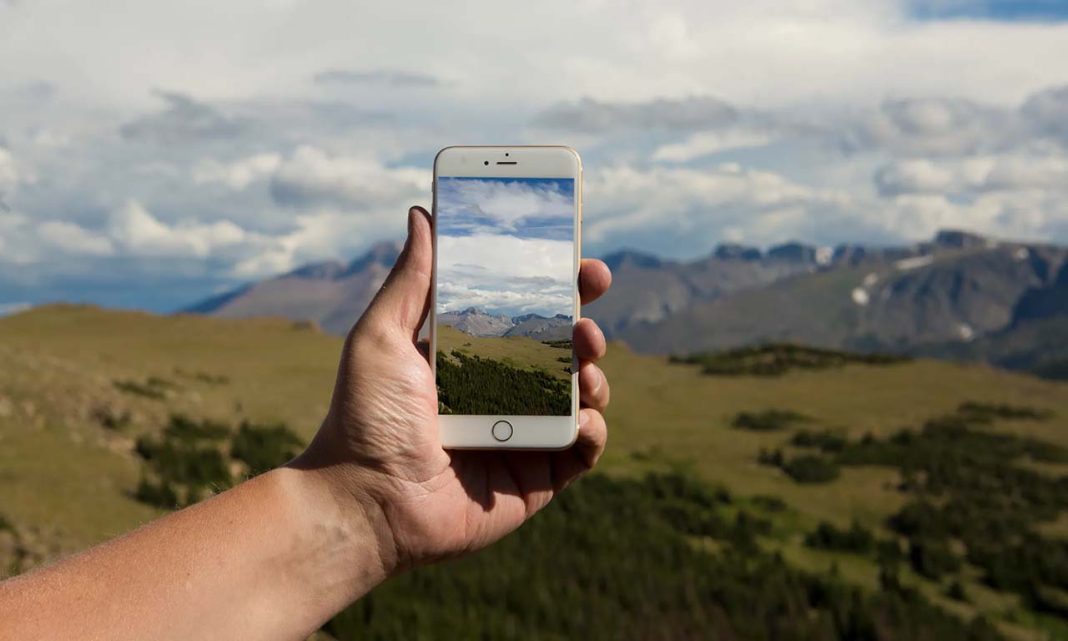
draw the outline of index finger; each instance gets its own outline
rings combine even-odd
[[[588,304],[597,299],[607,291],[611,284],[612,278],[611,272],[603,261],[596,259],[582,259],[579,274],[579,289],[582,304]]]

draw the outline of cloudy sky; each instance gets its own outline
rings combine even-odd
[[[724,239],[763,245],[783,241],[895,243],[925,238],[941,227],[960,227],[1001,236],[1068,242],[1068,3],[1058,0],[763,0],[563,1],[518,4],[488,1],[369,3],[348,0],[160,1],[0,0],[0,312],[30,303],[64,299],[169,311],[243,282],[285,271],[311,260],[353,257],[377,240],[401,237],[408,203],[429,203],[430,167],[435,150],[448,144],[569,143],[584,157],[587,254],[629,247],[677,258],[696,258]]]
[[[438,312],[461,311],[472,306],[494,314],[513,316],[532,313],[547,317],[572,314],[574,238],[574,180],[568,179],[439,178],[437,230],[438,236]]]

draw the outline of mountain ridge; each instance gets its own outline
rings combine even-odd
[[[982,360],[1009,367],[1026,368],[1044,351],[1059,354],[1063,347],[1045,344],[1058,332],[1034,328],[1068,319],[1068,248],[1046,243],[996,239],[960,229],[943,229],[926,241],[886,246],[845,243],[826,247],[794,240],[763,248],[732,242],[717,244],[706,254],[691,260],[670,259],[631,248],[608,253],[603,259],[613,271],[614,286],[607,295],[583,309],[583,315],[596,319],[608,337],[623,340],[639,352],[667,354],[723,349],[768,342],[792,341],[823,347],[925,354]],[[188,307],[183,311],[227,317],[274,315],[319,323],[328,333],[343,334],[356,321],[384,279],[399,251],[397,243],[380,243],[350,262],[328,261],[307,264],[279,277],[246,285]],[[438,320],[477,336],[528,335],[545,341],[568,338],[571,319],[491,314],[478,309],[445,312]],[[1024,335],[1043,344],[1030,345]]]

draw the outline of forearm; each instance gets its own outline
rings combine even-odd
[[[373,506],[337,500],[324,478],[314,472],[284,468],[267,473],[203,503],[158,520],[130,534],[42,570],[0,584],[0,639],[80,639],[303,639],[337,611],[385,579],[394,567],[379,538],[384,524]]]

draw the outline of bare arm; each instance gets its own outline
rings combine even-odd
[[[437,426],[437,395],[431,369],[414,338],[426,315],[432,257],[430,220],[425,211],[414,207],[409,215],[409,239],[389,279],[346,340],[329,413],[311,445],[296,460],[197,505],[158,520],[130,534],[36,572],[0,584],[0,639],[288,640],[306,638],[334,614],[393,574],[416,565],[480,549],[515,529],[597,461],[608,437],[602,413],[609,399],[608,382],[595,363],[604,353],[606,341],[594,322],[584,319],[575,325],[574,344],[579,360],[580,412],[578,441],[568,450],[556,452],[447,452],[441,448]],[[610,273],[600,261],[584,261],[579,281],[584,303],[595,299],[609,287]]]
[[[385,523],[373,503],[362,509],[350,501],[339,503],[330,484],[316,471],[281,468],[256,478],[207,501],[154,522],[134,532],[41,571],[0,584],[0,639],[304,639],[335,613],[385,579],[395,569],[396,553],[383,547],[380,536]]]

